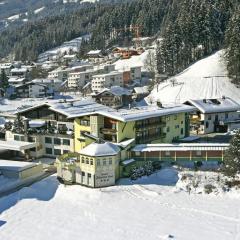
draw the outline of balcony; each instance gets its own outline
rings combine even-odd
[[[100,131],[102,134],[111,135],[116,135],[117,131],[116,129],[108,128],[101,128]]]
[[[149,143],[152,141],[160,139],[162,139],[166,138],[166,133],[160,133],[162,134],[147,135],[149,136],[141,137],[136,137],[136,143],[140,144]]]

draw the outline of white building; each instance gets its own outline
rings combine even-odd
[[[29,70],[26,68],[14,68],[10,70],[10,76],[14,77],[27,78],[29,74]]]
[[[62,81],[58,79],[35,79],[31,81],[33,82],[32,83],[38,84],[42,84],[48,87],[48,89],[54,91],[54,92],[58,92],[59,91],[61,86],[62,86]]]
[[[70,70],[68,69],[66,69],[58,68],[48,73],[48,78],[51,79],[58,79],[62,81],[66,80],[68,76],[68,74]]]
[[[110,88],[113,86],[119,86],[123,87],[123,74],[120,72],[112,72],[105,74],[95,75],[93,76],[92,85],[92,90],[96,92],[99,92],[106,88]]]
[[[209,99],[193,100],[189,100],[185,103],[192,106],[198,108],[194,115],[193,114],[191,120],[192,126],[192,130],[195,130],[197,133],[204,134],[215,132],[225,132],[240,127],[240,105],[236,102],[230,98],[226,97],[224,97],[217,99]]]
[[[47,91],[48,89],[46,85],[33,83],[27,83],[25,84],[20,84],[15,86],[15,91],[17,99],[18,98],[37,98],[46,97],[47,95]]]
[[[141,78],[141,67],[139,67],[135,66],[137,67],[132,67],[130,68],[131,76],[131,80],[140,80]]]
[[[96,74],[96,71],[89,69],[89,70],[81,72],[73,72],[69,73],[68,82],[68,87],[71,88],[77,88],[85,86],[86,84],[92,80],[94,74]]]

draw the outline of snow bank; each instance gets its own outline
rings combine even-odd
[[[155,88],[147,99],[149,101],[154,101],[159,100],[164,103],[182,103],[189,99],[217,98],[221,98],[223,96],[230,97],[236,101],[240,103],[240,89],[230,82],[230,80],[227,76],[227,70],[223,58],[224,50],[217,52],[210,56],[197,62],[181,73],[177,75],[173,78],[159,85],[158,92],[156,86]],[[172,83],[172,79],[175,79],[175,84]]]

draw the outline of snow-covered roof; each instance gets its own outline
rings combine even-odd
[[[225,112],[229,112],[236,111],[240,110],[240,105],[232,99],[228,97],[222,97],[224,98],[210,99],[191,100],[193,99],[186,101],[197,108],[200,112],[205,113],[210,113]]]
[[[116,110],[112,108],[97,103],[91,99],[83,99],[85,100],[80,100],[68,102],[60,102],[52,101],[33,106],[23,109],[16,111],[21,113],[37,108],[44,105],[49,106],[49,109],[62,114],[66,116],[66,117],[70,119],[88,115],[98,114],[114,119],[124,122],[134,121],[139,120],[155,117],[171,115],[181,113],[193,112],[197,108],[182,104],[169,106],[162,108],[157,107],[159,106],[144,106],[135,108],[127,109],[122,109]]]
[[[144,86],[142,87],[135,87],[134,90],[136,94],[148,94],[149,93],[148,86]]]
[[[121,162],[124,166],[128,165],[136,161],[133,159],[127,159],[129,160],[125,160]]]
[[[25,162],[21,161],[16,161],[4,160],[0,160],[0,170],[4,170],[13,171],[19,172],[25,170],[29,168],[31,168],[37,165],[36,163]]]
[[[116,143],[114,144],[123,148],[125,148],[132,144],[134,141],[135,143],[135,138],[131,138],[133,139],[128,139],[123,141],[119,143]]]
[[[88,52],[87,55],[90,55],[101,54],[101,50],[92,50]]]
[[[4,149],[18,151],[22,151],[28,149],[30,149],[36,147],[36,143],[34,143],[19,141],[10,140],[8,141],[0,141],[0,149]]]
[[[11,73],[24,73],[28,71],[27,68],[13,68],[12,70],[11,68]]]
[[[8,82],[11,83],[20,83],[26,80],[24,79],[26,78],[22,78],[12,77],[8,79]]]
[[[128,89],[118,86],[113,86],[109,89],[107,88],[102,90],[102,91],[97,94],[98,95],[103,94],[101,93],[107,92],[111,93],[116,96],[121,96],[125,95],[130,96],[131,94],[131,93]]]
[[[89,145],[83,149],[79,152],[80,154],[94,157],[109,156],[117,155],[120,151],[119,147],[115,145],[114,144],[109,142],[104,142],[106,143],[93,143]]]
[[[132,151],[137,152],[143,152],[162,151],[188,151],[192,150],[195,151],[214,150],[220,150],[218,151],[226,150],[229,146],[231,144],[225,143],[175,143],[171,144],[144,144],[136,145],[132,150]]]

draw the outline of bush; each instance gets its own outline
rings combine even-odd
[[[153,169],[156,170],[160,170],[161,168],[161,163],[159,161],[156,161],[152,162]]]
[[[203,165],[202,161],[196,161],[195,160],[194,165],[195,168],[199,168]]]
[[[230,181],[227,181],[226,183],[227,187],[231,188],[234,187],[240,187],[240,180],[234,180]]]
[[[208,194],[212,193],[215,188],[216,190],[216,187],[210,184],[208,184],[204,186],[204,191],[207,195]]]

